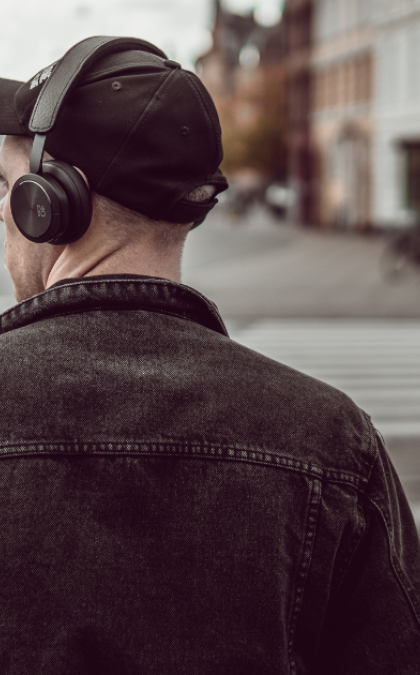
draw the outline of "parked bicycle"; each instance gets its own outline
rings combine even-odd
[[[382,272],[387,280],[397,282],[402,281],[410,277],[416,273],[420,273],[420,221],[413,224],[402,229],[394,230],[390,236],[380,262]]]

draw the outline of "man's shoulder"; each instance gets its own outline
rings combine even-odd
[[[124,415],[130,415],[133,407],[133,428],[148,399],[156,401],[153,413],[161,431],[167,437],[181,434],[186,438],[204,438],[212,442],[289,458],[318,467],[360,475],[368,473],[374,459],[371,448],[374,431],[367,415],[344,393],[327,384],[250,349],[211,329],[181,318],[154,312],[143,312],[140,318],[135,311],[121,313],[113,311],[59,316],[24,326],[0,337],[1,374],[11,397],[22,399],[22,391],[18,391],[15,383],[19,380],[30,394],[32,386],[40,386],[45,393],[59,400],[63,366],[72,370],[73,376],[66,384],[66,396],[102,399],[110,390],[130,391],[130,407],[125,402]],[[173,414],[159,408],[163,401]],[[95,368],[95,360],[100,361],[100,368]],[[79,382],[77,376],[79,368],[81,377]]]
[[[222,336],[212,337],[212,346],[206,360],[208,368],[204,379],[218,391],[219,406],[224,406],[229,422],[237,428],[256,446],[279,453],[291,454],[307,462],[313,462],[324,468],[353,471],[358,474],[367,474],[376,456],[375,445],[375,431],[368,415],[362,410],[343,392],[328,384]]]
[[[338,406],[342,409],[356,410],[361,413],[359,409],[345,393],[323,381],[306,374],[280,361],[275,360],[257,351],[243,345],[227,337],[219,335],[213,336],[212,355],[209,364],[220,361],[224,368],[218,370],[218,376],[228,379],[232,376],[239,378],[237,383],[250,396],[252,392],[259,397],[263,396],[264,400],[283,398],[290,403],[311,402],[310,409],[315,412],[316,408],[334,409]]]

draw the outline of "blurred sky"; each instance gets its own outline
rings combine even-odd
[[[12,79],[27,80],[39,70],[45,67],[58,58],[74,43],[91,35],[128,35],[143,38],[155,43],[185,67],[192,67],[193,59],[205,51],[211,44],[210,32],[214,8],[214,0],[0,0],[0,76]],[[233,11],[244,12],[255,9],[257,20],[267,24],[275,22],[279,17],[282,0],[224,0],[224,5]]]

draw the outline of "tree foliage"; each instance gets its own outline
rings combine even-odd
[[[265,174],[281,179],[285,178],[287,173],[287,154],[285,88],[285,83],[281,73],[261,70],[255,85],[251,90],[247,89],[243,91],[239,90],[225,102],[219,111],[223,130],[224,159],[222,168],[228,175],[243,169],[253,169]],[[246,105],[252,112],[251,119],[245,122],[239,118],[238,113]]]

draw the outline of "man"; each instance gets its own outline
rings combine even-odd
[[[220,130],[212,102],[198,79],[144,44],[136,47],[121,41],[113,52],[77,67],[72,62],[74,52],[25,84],[1,80],[0,132],[7,134],[0,153],[0,168],[9,190],[0,207],[6,230],[6,262],[20,303],[1,316],[0,354],[1,382],[0,468],[1,584],[0,672],[31,675],[177,673],[368,675],[419,673],[420,656],[420,562],[418,538],[408,504],[384,448],[368,417],[339,391],[231,342],[214,304],[179,282],[182,245],[189,229],[203,219],[226,183],[217,168],[221,160]],[[62,226],[46,241],[44,184],[55,161],[72,165],[74,184],[87,191],[93,212],[77,239]],[[61,109],[52,129],[43,135],[36,111],[51,111],[48,86]],[[61,75],[69,65],[74,83],[59,101]],[[32,189],[41,197],[29,204]]]

